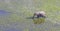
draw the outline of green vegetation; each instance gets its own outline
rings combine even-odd
[[[0,17],[0,25],[6,26],[5,27],[10,27],[10,28],[15,27],[13,25],[10,24],[16,24],[17,23],[18,25],[15,26],[18,29],[18,28],[24,27],[22,29],[25,30],[25,28],[28,28],[26,30],[29,31],[30,28],[32,28],[33,31],[36,31],[37,30],[38,31],[42,30],[42,31],[47,31],[50,30],[51,31],[52,30],[52,31],[58,31],[59,28],[59,31],[60,31],[60,27],[59,27],[55,29],[55,27],[53,27],[55,23],[56,24],[56,23],[60,23],[60,0],[34,0],[35,1],[27,2],[27,0],[26,0],[26,2],[23,1],[21,0],[20,1],[11,1],[10,3],[7,3],[3,1],[0,4],[0,9],[3,9],[9,11],[9,12],[13,12],[9,16],[6,16],[6,17],[3,16],[2,17]],[[39,21],[39,23],[40,23],[40,19],[35,19],[35,20],[32,20],[32,19],[26,19],[27,17],[33,16],[33,14],[36,11],[44,10],[45,11],[48,19],[48,20],[46,19],[46,21],[45,22],[47,22],[47,23],[44,23],[44,19],[41,19],[42,20],[41,23],[43,23],[40,29],[39,27],[36,27],[39,26],[40,24],[35,26],[34,22],[36,22],[37,21],[38,22]],[[51,28],[48,28],[50,24]],[[30,4],[32,2],[33,4]],[[30,5],[28,5],[29,3]],[[47,21],[49,21],[48,23]],[[37,20],[35,21],[35,20]],[[49,23],[49,22],[51,22]],[[20,26],[22,26],[20,27]],[[27,2],[27,3],[26,2]],[[31,8],[30,8],[31,7]],[[9,25],[8,25],[9,24]],[[12,26],[12,27],[11,27]]]
[[[34,18],[33,20],[34,24],[40,24],[45,22],[45,18]]]

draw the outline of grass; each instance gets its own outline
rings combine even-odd
[[[28,29],[26,29],[27,31],[29,31],[30,29],[34,31],[39,29],[41,29],[41,31],[46,30],[46,31],[51,29],[52,30],[55,31],[55,30],[57,31],[58,29],[60,29],[60,28],[56,28],[56,29],[54,29],[54,27],[51,26],[55,26],[50,24],[56,24],[56,23],[60,23],[60,15],[59,15],[60,13],[59,12],[60,12],[60,0],[33,0],[33,4],[30,9],[30,6],[27,6],[29,4],[29,2],[26,5],[24,3],[27,3],[22,1],[23,3],[20,2],[16,2],[14,1],[15,2],[5,3],[5,2],[2,2],[0,3],[1,4],[0,7],[0,8],[12,12],[11,15],[5,17],[1,17],[0,21],[2,21],[0,22],[0,26],[2,24],[4,27],[1,26],[2,28],[4,30],[3,28],[5,28],[5,27],[13,28],[16,27],[17,30],[18,28],[20,29],[20,28],[22,29],[25,30],[25,28],[28,28]],[[30,16],[33,16],[33,14],[36,11],[44,10],[45,11],[48,19],[48,20],[46,20],[47,23],[40,25],[40,26],[39,25],[36,25],[34,24],[35,21],[33,22],[33,20],[32,19],[26,19],[26,17],[30,17]],[[15,26],[11,24],[18,24]],[[48,28],[49,27],[49,24],[52,28]],[[37,22],[41,20],[39,18]],[[50,21],[50,23],[47,22],[47,21]],[[36,27],[34,28],[34,26]],[[39,28],[41,26],[41,28]],[[37,19],[34,19],[37,20]],[[8,24],[10,24],[8,25]],[[11,25],[9,26],[9,25]],[[50,19],[50,20],[49,19]],[[44,20],[43,20],[44,21]],[[38,27],[39,26],[39,27]],[[48,28],[48,29],[47,28]],[[60,30],[59,31],[60,31]]]

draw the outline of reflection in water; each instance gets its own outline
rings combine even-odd
[[[10,12],[4,10],[0,10],[0,15],[8,15]]]
[[[45,22],[45,18],[34,18],[33,20],[34,24],[40,24]]]

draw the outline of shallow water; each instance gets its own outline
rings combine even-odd
[[[60,15],[59,17],[60,12],[59,14],[60,10],[60,5],[59,7],[60,3],[60,0],[24,0],[26,1],[22,0],[7,0],[9,1],[5,0],[0,0],[1,1],[0,4],[0,9],[3,9],[3,11],[0,11],[1,12],[0,15],[4,15],[2,16],[0,16],[0,31],[60,31],[60,20],[59,22],[60,19]],[[46,11],[46,13],[47,17],[45,22],[41,24],[34,24],[33,20],[31,19],[27,19],[27,17],[29,17],[33,16],[33,13],[37,11],[40,11],[41,9],[45,11]],[[5,10],[5,11],[4,12],[4,10]],[[11,13],[8,13],[9,12]]]

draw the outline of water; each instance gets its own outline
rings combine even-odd
[[[11,13],[5,10],[0,10],[0,16],[5,16],[10,14]]]
[[[60,23],[59,25],[60,21],[59,22],[60,19],[60,15],[59,17],[60,12],[59,14],[60,8],[59,3],[60,5],[60,0],[34,0],[36,1],[32,0],[24,0],[26,1],[22,0],[9,0],[7,4],[7,1],[1,0],[0,7],[0,9],[5,9],[0,11],[0,15],[4,15],[2,16],[0,16],[0,28],[1,26],[0,30],[3,31],[60,31]],[[47,17],[45,22],[41,24],[34,24],[33,20],[31,19],[25,19],[28,17],[33,16],[33,13],[37,11],[41,11],[39,10],[44,10],[46,13]],[[10,13],[8,13],[9,10]],[[57,2],[56,3],[56,1],[57,1]],[[58,12],[58,13],[57,14],[57,12]]]

